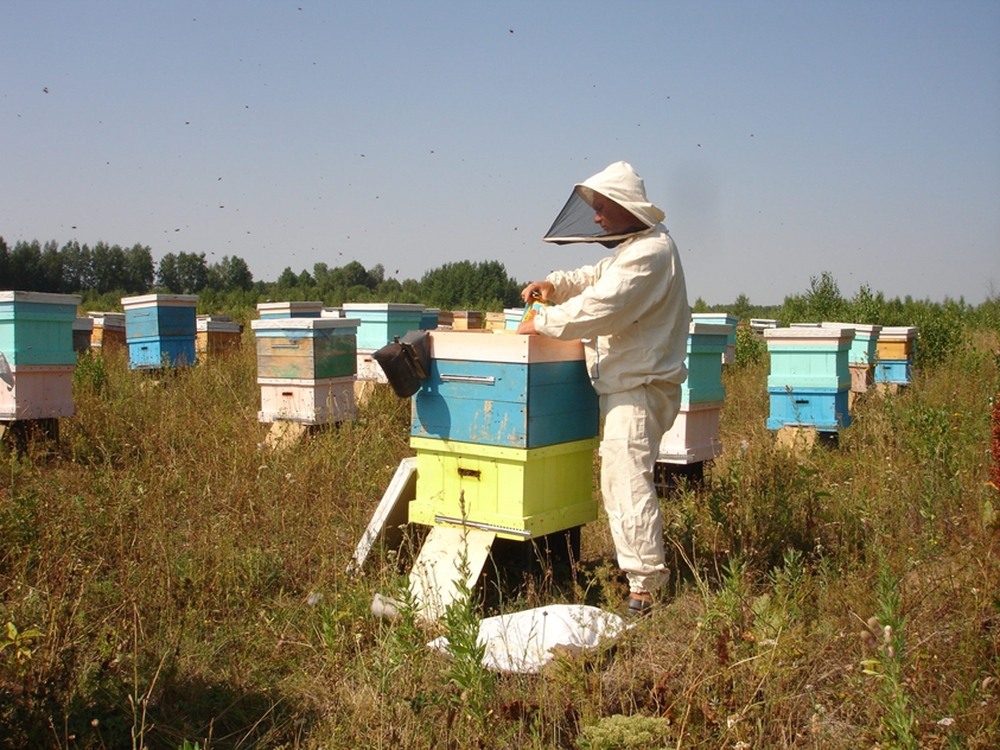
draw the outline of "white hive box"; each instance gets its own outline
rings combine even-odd
[[[261,409],[258,414],[259,421],[263,423],[286,421],[309,425],[329,424],[353,419],[357,416],[353,376],[311,380],[270,378],[258,378],[261,389]]]
[[[723,448],[719,433],[722,402],[690,404],[679,412],[672,427],[661,440],[657,461],[676,464],[687,464],[712,460],[721,455]]]

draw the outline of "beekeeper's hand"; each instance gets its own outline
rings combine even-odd
[[[540,300],[546,303],[554,291],[554,286],[551,282],[545,281],[535,281],[527,285],[522,291],[521,296],[525,303]]]

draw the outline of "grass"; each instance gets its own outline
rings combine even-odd
[[[381,388],[359,407],[358,419],[314,434],[282,451],[264,450],[252,333],[240,352],[166,375],[131,372],[124,352],[82,358],[75,377],[76,417],[60,420],[60,441],[32,436],[20,452],[8,441],[0,452],[0,748],[468,748],[992,748],[1000,745],[1000,566],[997,562],[1000,498],[991,478],[991,400],[1000,391],[995,336],[972,331],[950,361],[919,373],[902,393],[860,398],[838,444],[798,455],[778,447],[767,429],[766,357],[757,352],[726,371],[727,400],[721,421],[725,453],[707,469],[703,486],[684,485],[663,501],[672,564],[671,598],[607,652],[559,657],[539,676],[482,674],[470,661],[475,611],[457,610],[438,628],[421,625],[406,609],[397,620],[374,619],[368,609],[375,592],[401,598],[419,536],[413,528],[401,550],[373,552],[362,575],[345,574],[356,544],[408,446],[409,404]],[[582,556],[571,578],[542,574],[500,598],[499,608],[512,611],[555,601],[616,606],[626,591],[617,575],[604,519],[583,529]],[[456,662],[424,645],[443,633],[464,649]]]

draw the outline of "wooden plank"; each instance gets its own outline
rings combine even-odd
[[[467,590],[472,590],[481,574],[496,538],[496,533],[467,528],[436,526],[431,529],[422,546],[409,577],[411,594],[416,607],[417,618],[429,621],[436,621],[443,615],[450,604],[459,600],[461,595],[460,588],[465,573],[464,582]],[[466,570],[462,571],[462,557],[464,553]]]
[[[346,572],[352,574],[360,572],[374,544],[381,538],[387,546],[396,547],[403,536],[399,528],[406,523],[408,503],[416,497],[416,483],[417,461],[416,457],[403,458],[370,521],[356,548]]]

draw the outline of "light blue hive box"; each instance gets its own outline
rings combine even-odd
[[[154,369],[166,367],[182,367],[196,364],[197,323],[196,318],[197,295],[151,294],[121,298],[125,314],[126,342],[129,348],[130,369]]]
[[[764,329],[764,336],[770,356],[771,368],[767,383],[770,403],[770,415],[766,423],[769,430],[777,430],[785,426],[809,427],[821,432],[836,432],[850,424],[849,401],[851,378],[849,367],[849,352],[854,336],[854,328],[826,328],[818,326]]]
[[[357,380],[384,383],[388,381],[382,368],[372,357],[372,353],[394,340],[396,336],[403,338],[408,332],[421,330],[425,307],[421,304],[397,303],[343,303],[344,315],[360,321],[357,336]]]

